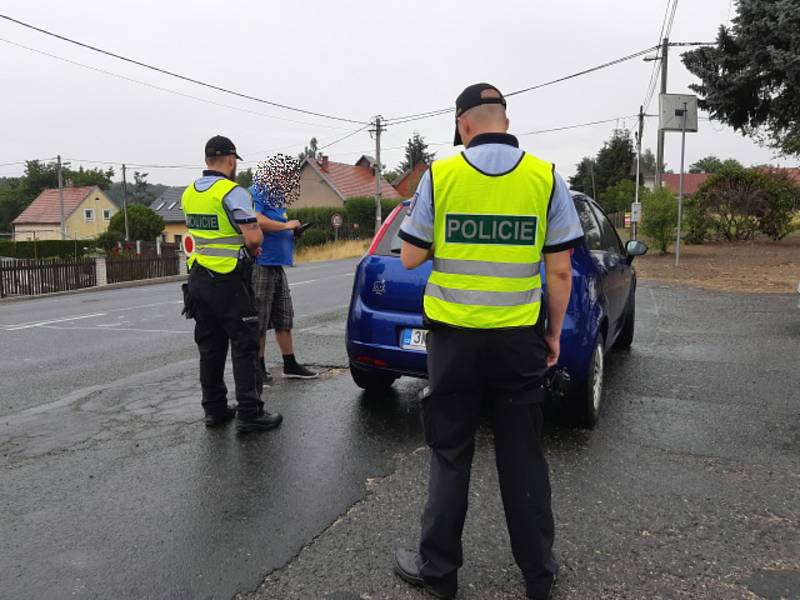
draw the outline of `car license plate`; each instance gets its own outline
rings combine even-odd
[[[403,349],[421,351],[426,351],[426,340],[428,331],[423,329],[403,329],[401,337],[401,348]]]

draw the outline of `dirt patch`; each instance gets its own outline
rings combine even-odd
[[[800,277],[800,232],[796,232],[780,242],[762,241],[722,243],[718,242],[701,245],[685,245],[681,247],[680,265],[676,268],[673,248],[669,254],[661,255],[656,250],[636,260],[635,265],[640,278],[656,280],[684,282],[703,288],[728,291],[747,292],[788,293],[795,291]]]
[[[295,263],[299,263],[336,260],[359,257],[363,255],[369,246],[370,240],[349,240],[336,243],[328,243],[323,245],[301,249],[297,253]]]

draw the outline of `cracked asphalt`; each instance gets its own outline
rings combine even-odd
[[[287,417],[280,431],[238,439],[231,428],[209,432],[202,426],[191,335],[163,332],[189,329],[168,310],[146,326],[130,311],[122,311],[129,331],[97,333],[118,318],[105,305],[146,304],[139,295],[165,303],[175,289],[139,288],[128,299],[117,291],[65,297],[51,310],[52,299],[0,305],[0,473],[0,598],[87,598],[394,599],[426,597],[392,576],[391,550],[398,545],[415,546],[426,489],[428,452],[420,432],[418,395],[425,382],[403,379],[383,398],[362,394],[349,379],[342,341],[353,261],[315,271],[292,270],[296,298],[303,314],[296,327],[299,358],[325,367],[325,375],[316,382],[277,382],[267,393],[267,404]],[[574,428],[556,418],[548,421],[544,438],[552,473],[560,578],[554,599],[648,598],[800,599],[800,316],[794,296],[716,293],[642,281],[638,294],[637,331],[632,351],[609,356],[602,420],[593,432]],[[464,540],[466,562],[460,574],[460,598],[521,598],[525,588],[511,556],[496,482],[491,435],[486,427],[479,433]],[[107,315],[13,330],[15,325],[102,312]],[[38,352],[47,367],[25,369]],[[87,310],[86,299],[101,307]]]

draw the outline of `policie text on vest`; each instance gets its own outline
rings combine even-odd
[[[489,244],[523,246],[536,246],[538,216],[524,216],[471,214],[455,214],[447,213],[446,218],[446,242],[456,244]]]

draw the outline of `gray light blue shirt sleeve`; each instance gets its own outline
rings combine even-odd
[[[573,247],[584,235],[576,209],[567,184],[559,174],[555,172],[555,187],[549,210],[544,252],[555,252]]]
[[[399,237],[405,241],[423,249],[430,248],[433,242],[434,224],[434,212],[430,171],[428,169],[421,179],[406,216],[400,228]]]
[[[224,206],[226,210],[236,224],[243,224],[255,222],[257,219],[253,207],[253,201],[249,191],[239,185],[227,194],[224,200]]]

